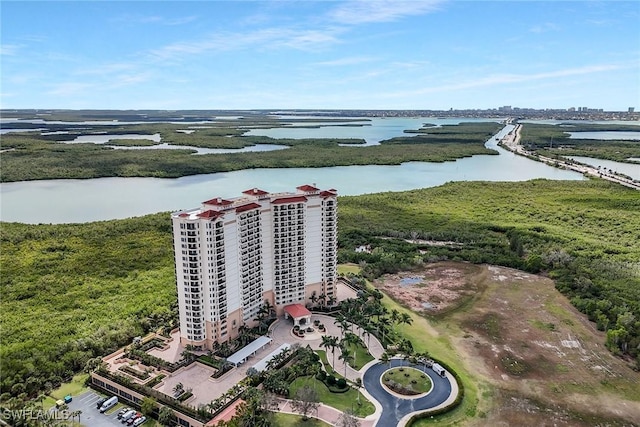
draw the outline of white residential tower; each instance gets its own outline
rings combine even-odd
[[[210,350],[216,341],[220,343],[236,336],[241,325],[253,326],[257,312],[267,299],[274,306],[277,313],[282,314],[285,305],[308,302],[312,296],[330,298],[335,298],[337,251],[337,190],[322,191],[310,185],[302,185],[292,193],[270,193],[256,188],[243,192],[242,196],[231,199],[216,198],[203,202],[201,207],[172,213],[181,338],[182,344]]]

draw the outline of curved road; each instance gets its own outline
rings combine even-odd
[[[542,156],[534,152],[527,151],[520,143],[522,124],[517,124],[512,132],[505,136],[503,134],[500,138],[500,144],[508,150],[520,155],[532,158],[537,158],[538,160],[551,166],[560,167],[578,172],[584,175],[596,177],[614,182],[633,189],[640,190],[640,183],[621,176],[605,172],[605,171],[589,165],[557,159]],[[514,125],[507,125],[505,129],[509,126]]]
[[[363,380],[363,384],[368,393],[378,401],[382,407],[382,412],[376,425],[385,427],[398,425],[401,419],[405,416],[413,412],[425,410],[439,405],[448,399],[452,391],[452,387],[449,379],[438,375],[432,370],[421,365],[411,364],[400,359],[392,359],[389,365],[380,363],[373,365],[364,373]],[[398,367],[402,365],[409,366],[421,370],[429,376],[433,384],[431,392],[425,396],[416,398],[402,398],[388,392],[381,384],[380,379],[384,372],[393,367]]]

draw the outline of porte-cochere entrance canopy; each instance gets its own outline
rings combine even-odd
[[[292,304],[284,307],[285,314],[285,318],[292,318],[294,322],[294,325],[307,325],[311,323],[311,312],[307,309],[301,304]]]

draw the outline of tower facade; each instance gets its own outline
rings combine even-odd
[[[252,326],[260,308],[268,301],[280,315],[286,305],[298,303],[305,304],[313,297],[336,298],[337,238],[337,190],[322,191],[310,184],[297,187],[295,192],[271,193],[255,188],[244,192],[241,196],[231,199],[216,198],[206,201],[198,208],[172,213],[175,260],[182,344],[210,350],[216,342],[220,343],[236,336],[241,325]]]

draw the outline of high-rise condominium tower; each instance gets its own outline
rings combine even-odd
[[[312,296],[330,298],[335,298],[337,251],[337,190],[322,191],[310,185],[302,185],[292,193],[270,193],[256,188],[244,191],[242,196],[230,199],[216,198],[203,202],[201,207],[172,213],[181,338],[182,344],[211,349],[216,341],[220,343],[236,336],[241,325],[252,326],[259,310],[268,301],[280,315],[286,305],[308,302]]]

